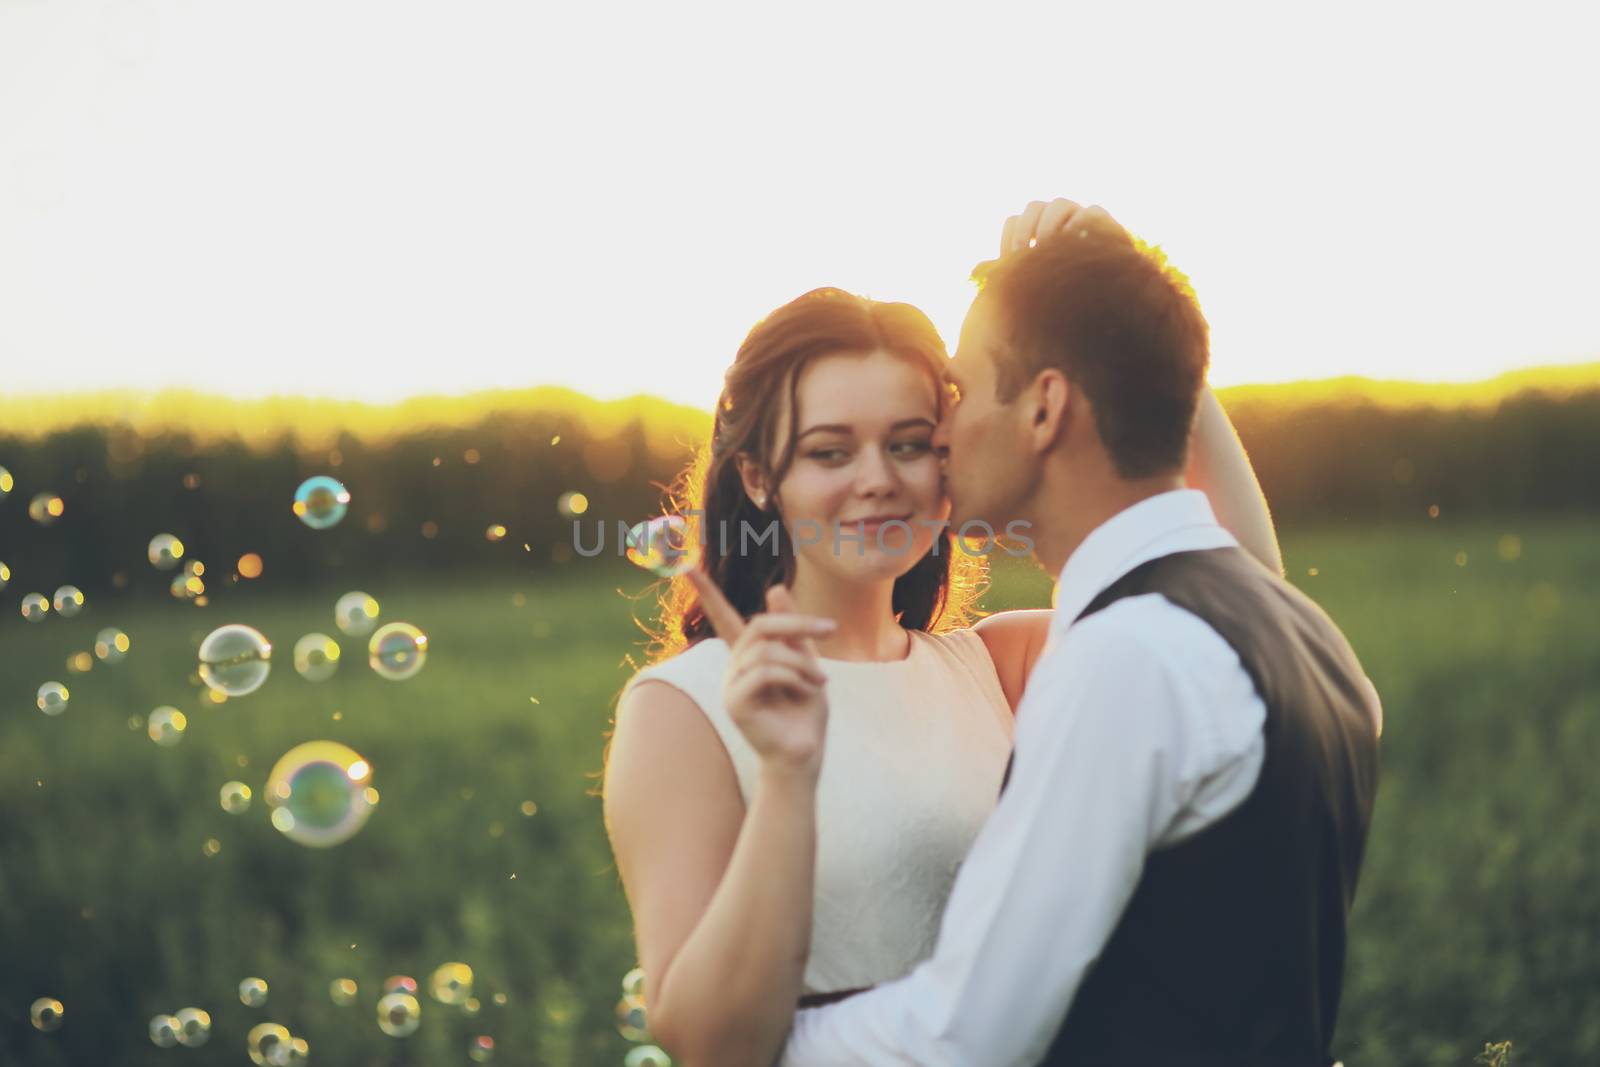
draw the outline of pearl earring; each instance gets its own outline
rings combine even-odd
[[[766,496],[763,494],[758,494],[754,499],[754,503],[758,509],[764,509],[766,505]]]

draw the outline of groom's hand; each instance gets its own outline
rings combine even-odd
[[[780,585],[767,591],[767,612],[745,621],[705,571],[696,569],[688,575],[717,634],[729,644],[730,655],[724,678],[723,699],[730,716],[761,759],[765,770],[788,775],[797,773],[814,779],[820,770],[828,709],[825,692],[826,677],[820,667],[812,638],[832,632],[836,627],[834,620],[799,614],[789,591]]]
[[[1083,231],[1108,229],[1123,234],[1127,232],[1099,205],[1082,206],[1073,201],[1059,198],[1048,203],[1037,201],[1032,202],[1020,213],[1007,219],[1003,227],[1000,252],[1002,256],[1032,245],[1038,240],[1068,229],[1078,229]]]

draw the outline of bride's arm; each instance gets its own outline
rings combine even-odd
[[[1270,512],[1248,457],[1232,424],[1212,389],[1208,386],[1201,392],[1198,416],[1190,443],[1190,459],[1186,479],[1188,486],[1205,491],[1220,524],[1234,535],[1243,547],[1277,575],[1284,575],[1283,562]]]
[[[810,942],[815,828],[815,788],[765,774],[746,813],[735,773],[720,739],[691,698],[665,683],[651,680],[632,687],[621,701],[605,779],[605,820],[634,919],[641,966],[645,970],[648,1026],[654,1040],[681,1063],[697,1067],[771,1063],[792,1023]]]

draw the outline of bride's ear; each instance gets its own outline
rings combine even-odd
[[[740,453],[735,458],[740,478],[746,495],[758,510],[765,510],[769,501],[770,491],[764,470],[759,463],[745,453]]]

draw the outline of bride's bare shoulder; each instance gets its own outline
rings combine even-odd
[[[1049,609],[1028,609],[998,612],[979,620],[973,629],[983,641],[993,662],[1003,690],[1013,710],[1019,704],[1029,676],[1047,637],[1054,611]]]

